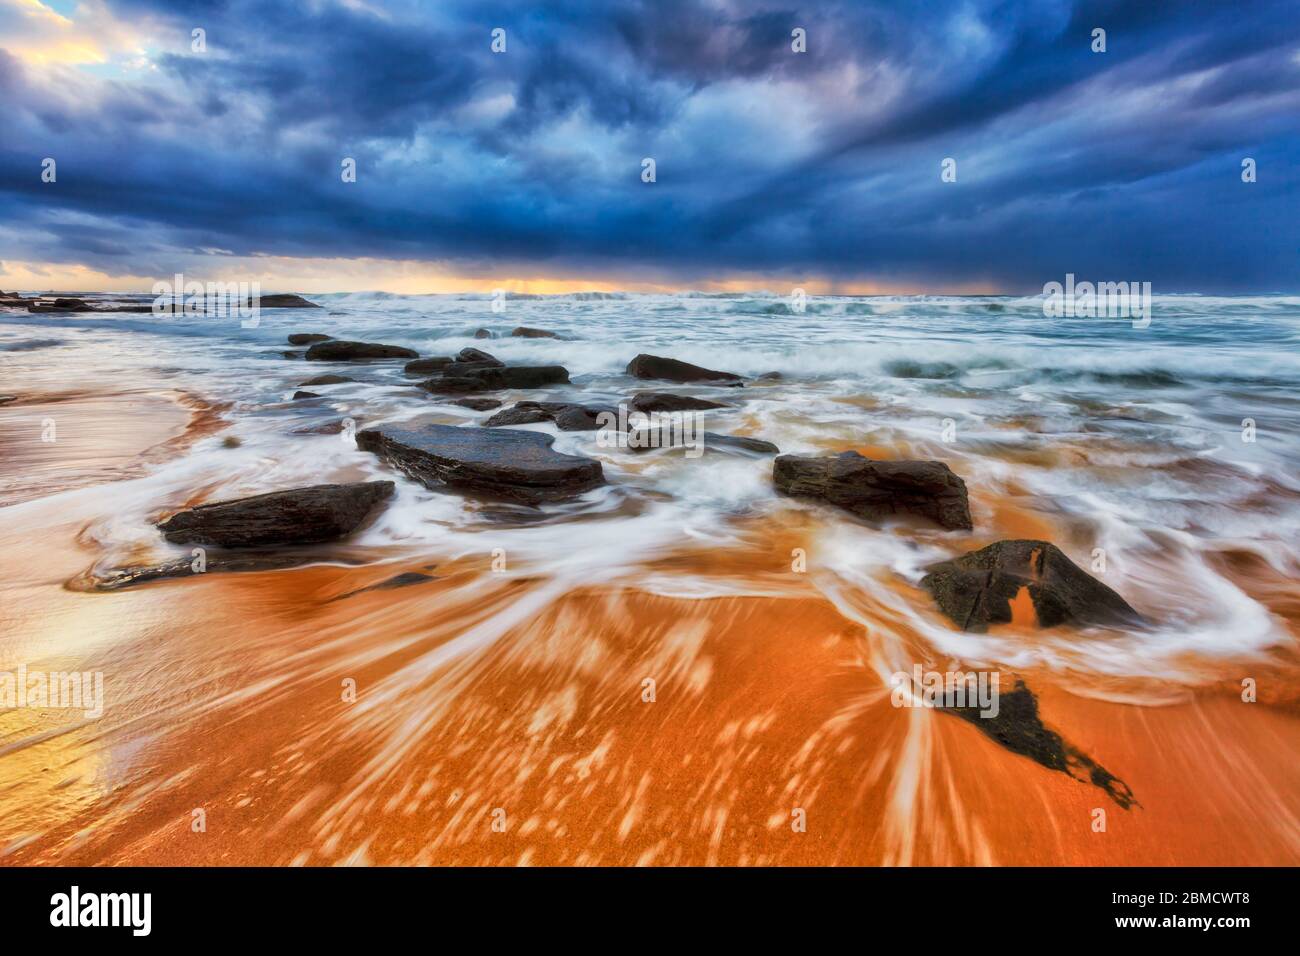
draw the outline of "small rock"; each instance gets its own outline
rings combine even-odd
[[[331,601],[339,601],[359,594],[406,587],[437,580],[436,576],[413,571],[399,574],[376,584],[354,590],[335,597]]]
[[[12,395],[5,394],[0,396],[0,405],[4,405],[13,402],[17,400],[17,395]]]
[[[782,373],[777,371],[771,371],[759,375],[757,381],[781,381],[784,377]]]
[[[597,417],[602,413],[618,414],[610,408],[588,406],[572,403],[529,402],[519,403],[494,415],[482,424],[486,427],[494,427],[549,422],[554,422],[561,431],[590,431],[598,429]]]
[[[454,363],[454,359],[450,357],[432,357],[409,362],[404,367],[404,373],[411,375],[425,374],[438,371]]]
[[[472,347],[467,347],[459,352],[456,357],[456,363],[477,363],[492,367],[501,367],[506,364],[489,353]]]
[[[317,376],[300,383],[300,386],[316,386],[338,384],[353,382],[356,380],[349,377],[335,374],[326,374]]]
[[[930,567],[920,586],[930,592],[939,608],[964,631],[984,632],[990,624],[1012,623],[1013,619],[1047,628],[1062,624],[1116,626],[1142,624],[1142,618],[1121,596],[1074,564],[1059,548],[1049,542],[1030,540],[1005,540]]]
[[[626,370],[628,374],[640,379],[660,379],[685,383],[689,382],[742,384],[741,377],[733,373],[711,370],[675,359],[656,356],[642,353],[636,356],[629,364]]]
[[[472,409],[478,411],[486,411],[499,408],[503,404],[499,399],[485,398],[475,398],[474,397],[451,400],[446,403]]]
[[[321,342],[332,340],[332,336],[316,333],[295,333],[288,335],[287,340],[290,345],[309,345]]]
[[[319,394],[303,390],[298,390],[292,395],[293,400],[309,399],[322,398]]]
[[[479,339],[490,339],[495,337],[494,333],[484,327],[479,329],[474,332],[474,338]]]
[[[306,360],[311,361],[347,361],[373,359],[418,358],[418,353],[408,348],[381,344],[333,340],[312,345],[306,352]]]
[[[165,538],[171,543],[197,543],[229,548],[238,548],[315,543],[337,539],[354,531],[377,504],[392,495],[395,486],[390,480],[345,484],[323,484],[204,505],[178,512],[158,525]]]
[[[641,392],[636,394],[628,404],[631,410],[648,414],[656,412],[667,412],[718,409],[732,407],[725,404],[692,397],[666,393]]]
[[[972,526],[965,483],[941,461],[874,461],[851,451],[833,457],[801,457],[789,455],[778,457],[774,464],[773,478],[778,491],[792,496],[822,499],[871,522],[905,514],[924,516],[945,528],[969,530]]]
[[[540,338],[549,338],[558,339],[559,335],[551,331],[528,327],[520,326],[512,330],[511,337]]]

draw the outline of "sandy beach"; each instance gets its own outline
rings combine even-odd
[[[1128,807],[1083,775],[1042,766],[950,712],[892,706],[884,673],[912,664],[969,667],[896,609],[905,604],[934,619],[926,593],[896,574],[875,579],[900,606],[825,570],[791,573],[793,549],[825,554],[847,521],[830,508],[733,515],[735,545],[664,547],[631,576],[493,569],[491,551],[359,542],[344,551],[348,562],[164,580],[111,592],[95,591],[117,500],[134,500],[157,469],[220,441],[240,412],[228,398],[122,380],[112,390],[32,391],[1,410],[0,580],[4,589],[0,666],[104,673],[106,709],[95,721],[57,710],[0,710],[0,864],[225,865],[771,865],[1293,865],[1300,861],[1300,694],[1294,641],[1300,608],[1296,581],[1246,553],[1223,552],[1219,572],[1271,614],[1292,640],[1248,655],[1185,655],[1178,680],[1091,671],[1085,661],[1122,637],[1090,637],[1080,655],[1006,655],[997,668],[1004,688],[1030,687],[1044,726],[1123,783],[1134,799]],[[1069,542],[1078,529],[1016,493],[1013,483],[997,489],[971,484],[972,511],[981,519],[961,549],[1014,537]],[[1024,649],[1084,640],[1016,623],[991,628],[988,639]],[[852,443],[830,431],[825,449],[899,460],[919,451],[904,441]],[[207,478],[149,506],[156,514],[230,496]],[[70,423],[59,442],[33,441],[34,422],[51,417]],[[1063,441],[1050,452],[1062,469],[1091,452]],[[113,564],[149,560],[149,544],[113,549]],[[1258,682],[1258,701],[1242,702],[1242,678]],[[405,587],[374,588],[405,572],[417,577]],[[930,530],[902,528],[890,533],[932,541]],[[365,477],[336,469],[321,481]],[[692,596],[681,582],[709,582]]]

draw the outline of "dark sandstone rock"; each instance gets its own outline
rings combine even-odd
[[[305,386],[316,386],[338,384],[353,382],[356,381],[350,377],[334,374],[326,374],[311,378],[300,383],[300,387]]]
[[[741,377],[733,373],[711,370],[675,359],[656,356],[643,353],[636,356],[627,367],[627,373],[637,378],[646,379],[660,379],[679,382],[726,383],[741,384]]]
[[[333,336],[317,333],[295,333],[288,335],[287,340],[289,344],[298,346],[314,344],[320,342],[331,341]]]
[[[284,350],[281,354],[283,358],[291,360],[300,360],[304,358],[306,354],[306,350]]]
[[[1010,623],[1013,618],[1011,602],[1027,592],[1038,627],[1052,627],[1060,624],[1118,626],[1141,624],[1143,619],[1120,595],[1085,572],[1050,542],[1030,540],[1005,540],[928,568],[920,586],[930,592],[940,609],[962,630],[984,632],[990,624]]]
[[[344,484],[323,484],[204,505],[178,512],[157,526],[171,543],[196,543],[231,548],[242,548],[315,543],[337,539],[354,531],[365,519],[375,505],[391,496],[395,486],[391,480]]]
[[[455,360],[450,357],[431,357],[408,362],[404,367],[404,372],[411,375],[422,374],[439,371],[452,364]]]
[[[480,328],[474,332],[474,338],[479,339],[490,339],[495,337],[491,331],[485,328]]]
[[[321,307],[296,294],[275,294],[259,296],[258,303],[260,308],[319,308]]]
[[[483,363],[489,366],[501,367],[506,364],[485,351],[470,346],[461,350],[456,357],[456,363]]]
[[[442,375],[419,383],[419,387],[434,393],[468,393],[509,388],[536,388],[557,384],[565,384],[569,381],[567,369],[561,366],[507,366],[503,367],[479,367],[450,369]]]
[[[478,492],[509,500],[531,503],[567,498],[604,483],[600,462],[585,458],[561,454],[552,449],[553,437],[536,432],[456,427],[445,425],[424,425],[414,429],[386,428],[358,432],[357,447],[371,452],[429,488],[444,487]]]
[[[639,392],[631,400],[628,405],[631,410],[646,413],[719,409],[732,407],[722,403],[669,393]]]
[[[333,340],[312,345],[306,352],[306,360],[311,361],[344,361],[374,359],[418,358],[418,353],[408,348],[381,344]]]
[[[298,390],[292,396],[293,400],[312,399],[323,397],[317,393],[303,390]]]
[[[81,312],[95,311],[94,307],[79,298],[60,297],[52,300],[45,300],[41,299],[27,303],[29,312],[38,313]]]
[[[452,399],[446,404],[456,405],[478,411],[486,411],[500,408],[502,404],[501,400],[489,398],[471,398]]]
[[[559,334],[546,330],[521,326],[512,330],[511,337],[541,338],[559,338]]]
[[[612,408],[588,406],[574,403],[557,403],[528,401],[519,403],[494,415],[482,424],[486,427],[494,427],[549,422],[553,422],[561,431],[590,431],[599,429],[598,415],[608,413],[617,417],[617,412]]]
[[[972,525],[965,482],[940,461],[874,461],[851,451],[833,457],[803,457],[787,455],[778,457],[774,464],[773,478],[778,491],[793,496],[824,500],[867,520],[877,521],[904,514],[923,516],[948,529],[970,529]]]

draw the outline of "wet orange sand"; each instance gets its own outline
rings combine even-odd
[[[1300,719],[1293,660],[1280,654],[1249,671],[1261,688],[1257,704],[1240,700],[1238,666],[1198,690],[1181,689],[1166,706],[1140,706],[1080,696],[1078,675],[1015,673],[1037,694],[1043,722],[1130,786],[1141,806],[1124,811],[1100,789],[1010,752],[954,714],[892,706],[879,661],[928,655],[919,635],[885,638],[884,619],[851,620],[803,579],[791,585],[790,552],[815,530],[806,513],[770,524],[749,550],[667,558],[657,570],[684,569],[782,586],[783,594],[690,600],[651,594],[632,586],[596,587],[490,573],[486,558],[439,565],[432,582],[332,599],[432,562],[427,555],[363,568],[318,566],[289,571],[207,576],[101,595],[64,588],[98,557],[62,508],[50,505],[40,546],[0,522],[0,666],[104,671],[108,704],[103,719],[88,722],[62,711],[0,711],[0,864],[607,864],[920,864],[1293,865],[1300,861]],[[998,531],[1040,520],[1002,502]],[[168,438],[134,432],[138,450]]]

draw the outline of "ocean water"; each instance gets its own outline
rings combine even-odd
[[[889,647],[891,633],[918,635],[941,657],[1014,668],[1044,667],[1078,678],[1083,692],[1120,697],[1139,693],[1112,680],[1151,678],[1190,685],[1221,677],[1224,663],[1257,660],[1294,639],[1272,596],[1294,590],[1300,555],[1300,297],[1156,296],[1149,327],[1137,330],[1128,319],[1047,319],[1039,297],[812,297],[801,314],[774,293],[587,294],[509,297],[498,314],[487,296],[365,294],[309,295],[321,310],[264,310],[258,328],[243,329],[237,319],[120,314],[49,316],[0,309],[0,393],[181,392],[214,407],[224,426],[127,478],[89,489],[49,476],[36,494],[11,495],[0,517],[17,528],[59,496],[84,515],[100,568],[187,553],[162,543],[152,525],[159,513],[195,499],[218,500],[331,480],[397,478],[399,495],[354,542],[371,562],[450,561],[504,549],[512,573],[547,580],[556,595],[583,585],[624,586],[681,597],[818,592]],[[344,436],[300,434],[302,428],[350,416],[361,427],[398,422],[444,422],[474,427],[489,415],[440,403],[411,384],[399,361],[334,365],[283,358],[292,331],[408,346],[424,356],[450,355],[472,344],[510,363],[565,365],[572,385],[503,394],[501,398],[616,403],[641,390],[672,391],[734,403],[704,417],[709,431],[760,436],[792,454],[827,454],[850,448],[887,456],[945,460],[971,489],[975,532],[946,532],[899,523],[873,527],[820,504],[783,498],[771,486],[771,458],[709,453],[701,458],[600,448],[593,433],[557,433],[550,424],[526,427],[556,435],[556,449],[601,459],[608,484],[571,502],[513,511],[421,487],[394,474]],[[914,587],[927,564],[1024,531],[1038,527],[1085,569],[1105,555],[1104,580],[1153,621],[1133,631],[1049,632],[1037,640],[955,632]],[[783,378],[735,389],[636,381],[623,370],[642,351],[753,377],[776,370]],[[322,401],[290,401],[299,382],[330,370],[359,382],[317,388]],[[553,330],[561,339],[503,338],[518,324]],[[809,553],[806,574],[791,571],[791,540]],[[490,342],[472,337],[481,326],[498,333]],[[885,652],[881,672],[905,662]],[[114,301],[148,301],[147,297],[89,296]]]

